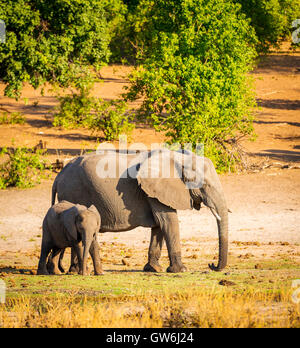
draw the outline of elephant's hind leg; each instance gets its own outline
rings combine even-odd
[[[40,258],[38,266],[37,275],[49,275],[49,273],[47,269],[47,263],[46,265],[47,259],[47,258],[52,248],[52,247],[51,243],[48,242],[43,240],[42,243]]]
[[[144,267],[144,272],[160,272],[162,271],[162,267],[160,266],[159,261],[161,255],[161,251],[163,244],[164,239],[163,234],[163,233],[160,227],[153,227],[151,231],[151,239],[148,254],[148,262]]]
[[[61,272],[61,273],[65,273],[65,270],[62,264],[63,259],[64,257],[65,249],[63,249],[60,254],[59,258],[58,267]]]
[[[49,274],[53,274],[53,269],[52,254],[52,250],[48,258],[47,265],[47,270]]]
[[[54,246],[52,253],[52,261],[51,259],[52,267],[52,274],[57,275],[61,274],[61,272],[58,265],[59,261],[59,260],[61,253],[64,249],[59,248],[55,247]]]
[[[79,264],[77,255],[74,247],[72,247],[71,250],[71,263],[70,267],[68,271],[69,274],[74,273],[79,273],[80,269],[79,271]]]

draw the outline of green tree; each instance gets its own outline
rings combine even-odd
[[[257,49],[259,52],[266,53],[271,47],[276,47],[291,34],[292,28],[292,21],[300,17],[300,2],[293,0],[233,0],[242,5],[242,10],[251,21],[251,24],[254,28],[258,38]]]
[[[245,16],[239,12],[240,6],[225,0],[141,0],[136,10],[135,31],[137,46],[137,53],[140,64],[130,76],[131,85],[125,96],[129,101],[142,97],[143,101],[139,111],[140,117],[146,120],[159,131],[165,131],[171,142],[196,144],[201,143],[205,144],[205,154],[213,160],[220,170],[227,170],[233,167],[239,158],[236,148],[237,140],[242,136],[253,133],[251,112],[255,102],[248,75],[256,55],[255,47],[256,41],[254,32]]]
[[[90,65],[96,70],[104,64],[108,62],[110,54],[109,46],[112,30],[116,23],[113,11],[123,6],[121,0],[108,1],[94,0],[2,0],[0,8],[0,17],[6,24],[6,43],[0,45],[0,79],[6,84],[5,95],[12,97],[19,97],[24,82],[28,82],[35,88],[42,85],[47,81],[64,87],[68,87],[79,78],[86,78],[91,72]]]

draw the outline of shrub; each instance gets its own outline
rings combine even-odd
[[[46,177],[45,172],[47,165],[45,161],[41,157],[43,150],[37,150],[35,154],[32,149],[18,147],[14,150],[5,148],[2,149],[0,153],[0,157],[7,155],[9,159],[0,165],[0,189],[5,189],[8,187],[28,188],[40,183],[41,179]]]
[[[134,115],[128,111],[127,103],[121,100],[103,101],[102,99],[91,96],[90,95],[89,89],[81,88],[78,92],[74,92],[72,95],[59,98],[60,104],[57,111],[54,115],[53,125],[67,129],[80,127],[89,128],[93,134],[100,132],[103,132],[105,140],[116,140],[121,133],[129,134],[134,127],[133,120]]]
[[[82,88],[78,94],[78,92],[74,92],[70,95],[58,98],[60,102],[59,106],[55,110],[53,114],[54,117],[53,124],[56,127],[60,127],[64,129],[73,129],[81,127],[88,127],[91,121],[94,104],[95,103],[94,98],[89,96],[89,90]]]
[[[136,11],[135,31],[137,40],[137,54],[140,64],[130,76],[130,86],[124,98],[131,101],[141,97],[143,101],[139,111],[139,116],[151,124],[159,131],[165,131],[170,141],[181,144],[190,143],[195,147],[197,143],[205,143],[205,155],[211,158],[220,170],[229,170],[240,159],[235,147],[238,139],[253,132],[251,112],[256,103],[252,92],[250,80],[247,74],[251,68],[256,54],[254,46],[256,42],[254,31],[245,16],[239,12],[239,6],[227,1],[207,0],[159,0],[154,2],[149,0],[141,0]]]
[[[104,135],[105,140],[110,141],[117,140],[120,134],[130,134],[134,127],[134,124],[132,123],[134,116],[128,109],[126,102],[121,100],[103,101],[100,99],[98,99],[95,106],[95,114],[89,127],[93,132],[102,131]]]
[[[24,116],[24,115],[18,112],[7,113],[9,112],[4,112],[0,114],[0,125],[5,124],[24,124],[26,120]]]

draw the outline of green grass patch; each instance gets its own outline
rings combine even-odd
[[[9,124],[11,125],[16,124],[23,124],[26,122],[26,118],[21,113],[17,112],[7,113],[9,112],[3,112],[1,113],[0,114],[0,125]]]

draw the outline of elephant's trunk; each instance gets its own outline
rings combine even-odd
[[[84,238],[83,241],[84,250],[83,257],[82,271],[82,275],[87,275],[87,261],[90,249],[93,239],[91,238]]]
[[[215,271],[220,271],[225,268],[227,264],[228,248],[228,210],[227,206],[223,192],[219,192],[219,190],[211,189],[208,195],[208,205],[211,209],[216,218],[218,227],[219,245],[219,254],[218,265],[210,264],[209,268]]]

